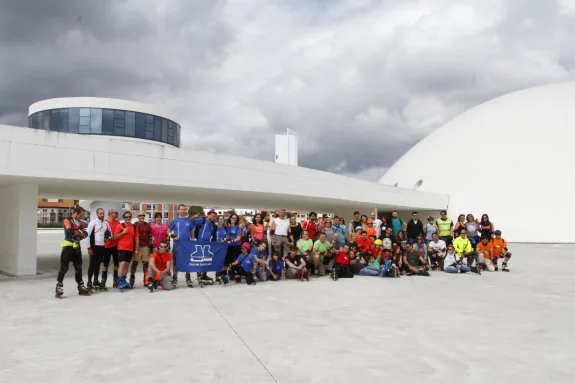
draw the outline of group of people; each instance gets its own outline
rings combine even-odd
[[[306,220],[298,223],[295,212],[278,211],[275,215],[258,213],[250,220],[240,218],[236,213],[224,218],[212,210],[205,214],[189,215],[187,207],[183,204],[178,206],[178,216],[168,225],[163,222],[161,213],[154,213],[154,222],[147,223],[143,212],[138,213],[134,224],[131,211],[123,211],[121,222],[117,210],[110,209],[106,220],[104,209],[97,209],[95,218],[86,225],[83,220],[85,212],[83,208],[77,207],[70,218],[64,220],[65,239],[62,243],[61,265],[56,286],[56,297],[63,296],[63,280],[71,261],[74,266],[79,295],[88,295],[95,289],[106,289],[110,261],[113,261],[113,286],[121,290],[133,288],[138,265],[142,262],[143,284],[151,290],[176,288],[178,284],[177,258],[185,242],[200,241],[228,243],[223,270],[215,271],[215,282],[227,283],[231,280],[253,284],[257,281],[290,279],[309,280],[310,276],[317,277],[328,275],[335,280],[355,276],[399,277],[403,275],[418,275],[429,276],[431,270],[442,270],[448,273],[498,271],[501,258],[501,271],[509,271],[508,264],[511,254],[504,239],[485,213],[478,221],[471,214],[459,216],[456,223],[442,210],[439,218],[427,217],[426,225],[420,220],[417,212],[413,212],[410,221],[404,222],[395,210],[389,217],[377,217],[373,211],[369,217],[356,211],[348,225],[343,217],[318,216],[315,212],[309,213]],[[82,280],[82,256],[80,244],[84,240],[89,241],[89,262],[87,286]],[[196,274],[198,281],[205,283],[214,281],[205,271]],[[186,285],[193,287],[191,273],[185,273]]]

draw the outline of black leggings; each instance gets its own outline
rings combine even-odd
[[[100,267],[102,261],[105,256],[107,251],[104,246],[92,246],[93,253],[90,257],[88,271],[88,282],[91,282],[93,277],[94,282],[98,282]]]
[[[250,272],[246,272],[241,265],[235,265],[231,267],[231,273],[230,277],[234,278],[237,276],[241,276],[245,277],[246,281],[247,284],[250,285],[254,283],[254,275]]]
[[[62,283],[65,276],[69,268],[69,263],[72,262],[75,269],[75,279],[77,283],[82,282],[82,256],[80,247],[74,248],[71,246],[67,246],[62,249],[61,256],[61,263],[60,268],[57,279],[58,283]]]

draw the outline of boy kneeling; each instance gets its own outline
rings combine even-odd
[[[159,246],[157,251],[153,253],[150,259],[148,271],[148,287],[152,293],[160,285],[162,290],[170,290],[172,286],[170,272],[172,261],[172,256],[168,251],[168,246],[166,242],[162,241]]]

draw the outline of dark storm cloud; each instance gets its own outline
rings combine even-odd
[[[101,96],[131,99],[166,106],[181,116],[184,147],[270,160],[274,159],[274,135],[290,128],[299,132],[299,165],[351,175],[377,177],[415,143],[461,112],[501,94],[539,84],[575,79],[575,7],[567,8],[568,2],[529,0],[519,2],[499,0],[441,1],[436,2],[365,0],[302,1],[137,0],[65,1],[0,0],[0,122],[25,125],[28,105],[43,98],[75,96]]]
[[[160,15],[150,7],[151,2],[57,0],[59,1],[6,1],[1,8],[0,19],[0,120],[26,126],[27,105],[44,98],[78,96],[113,97],[155,102],[155,98],[187,92],[190,87],[202,88],[204,72],[220,60],[227,44],[233,37],[230,29],[219,16],[222,1],[204,2],[188,2],[166,1]]]
[[[1,2],[0,9],[0,42],[8,45],[24,44],[28,45],[33,44],[53,43],[56,38],[67,33],[72,30],[80,30],[91,34],[100,41],[135,38],[150,31],[153,27],[152,23],[144,17],[144,7],[141,12],[121,13],[122,7],[126,2],[122,0],[102,0],[92,1],[58,0],[37,1],[33,0],[6,0]]]

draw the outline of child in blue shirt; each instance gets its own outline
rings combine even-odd
[[[251,245],[247,242],[242,244],[241,249],[241,253],[237,260],[233,262],[230,266],[230,277],[233,277],[237,283],[241,282],[242,276],[245,277],[247,285],[255,284],[254,276],[256,272],[257,260],[255,253],[250,253]]]
[[[276,281],[285,279],[285,264],[279,255],[279,252],[274,252],[268,268],[267,277],[273,280]]]

